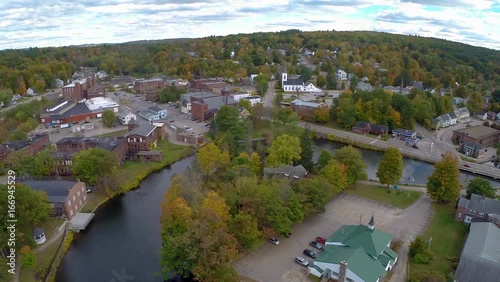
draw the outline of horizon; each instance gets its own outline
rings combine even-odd
[[[0,12],[4,20],[0,26],[0,50],[89,45],[116,44],[140,41],[179,39],[191,39],[238,34],[249,34],[257,32],[275,32],[293,29],[298,29],[304,32],[317,31],[371,31],[395,34],[436,38],[500,51],[500,0],[479,0],[475,1],[453,0],[430,4],[428,0],[339,0],[335,1],[323,0],[278,0],[271,3],[264,3],[259,0],[248,0],[243,2],[204,0],[103,0],[99,2],[82,0],[75,4],[68,0],[48,0],[43,2],[32,0],[8,0],[0,3]]]

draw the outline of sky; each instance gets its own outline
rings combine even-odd
[[[500,50],[500,0],[306,0],[108,0],[0,0],[0,49],[4,49],[126,42],[131,41],[176,38],[193,38],[219,35],[299,29],[303,31],[326,30],[348,31],[355,30],[365,30],[435,37]]]

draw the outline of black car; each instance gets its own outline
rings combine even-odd
[[[309,245],[317,249],[318,250],[322,251],[323,249],[323,245],[318,242],[314,241],[311,241]]]
[[[311,258],[315,259],[316,257],[316,252],[312,250],[308,249],[305,249],[303,252],[303,254]]]

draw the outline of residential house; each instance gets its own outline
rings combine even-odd
[[[347,80],[348,75],[347,74],[344,70],[338,69],[336,73],[335,74],[338,80],[345,80],[343,81]]]
[[[470,227],[469,233],[462,252],[458,266],[455,272],[455,281],[458,282],[481,281],[500,281],[500,229],[496,227],[492,224],[487,222],[473,222]]]
[[[450,125],[452,126],[456,124],[457,124],[458,120],[457,116],[456,116],[455,112],[451,112],[449,113],[448,114],[449,118],[450,116]]]
[[[130,112],[122,112],[117,115],[117,118],[121,124],[127,125],[132,119],[137,120],[137,116],[134,114]]]
[[[438,122],[439,120],[440,127],[446,128],[447,127],[452,125],[452,121],[454,125],[456,122],[456,115],[454,120],[453,118],[453,122],[451,116],[448,114],[443,114],[437,117]]]
[[[361,121],[357,121],[354,126],[353,128],[352,126],[351,132],[362,134],[383,135],[384,135],[388,134],[389,130],[388,126],[382,125],[374,124]]]
[[[153,106],[139,112],[139,116],[151,122],[152,121],[154,121],[167,118],[167,111],[166,109],[162,109],[158,107],[154,106]]]
[[[470,113],[467,107],[461,107],[463,108],[459,108],[453,112],[456,114],[458,122],[465,122],[469,120],[470,114]]]
[[[459,199],[455,215],[455,219],[458,221],[463,222],[470,224],[471,222],[478,221],[483,221],[490,222],[494,224],[500,228],[500,201],[495,199],[489,198],[479,195],[475,194],[471,194],[471,198],[467,199],[462,197]]]
[[[128,151],[132,153],[142,151],[148,151],[152,149],[157,147],[158,133],[155,125],[147,123],[138,125],[135,120],[129,121],[128,128],[129,132],[125,136],[127,139]]]
[[[414,88],[415,88],[419,90],[419,91],[423,91],[424,89],[423,82],[421,81],[413,81],[411,84],[413,89]]]
[[[484,147],[488,147],[500,143],[500,130],[499,130],[481,125],[476,126],[468,127],[461,129],[455,130],[453,131],[452,140],[459,144],[466,143],[478,144]]]
[[[486,152],[486,148],[479,144],[465,142],[460,144],[459,149],[460,152],[468,156],[476,158],[480,158],[484,157]]]
[[[33,88],[28,88],[26,93],[27,93],[28,96],[35,96],[36,94],[36,93]]]
[[[375,228],[375,223],[373,215],[367,225],[344,225],[326,240],[323,252],[321,252],[309,267],[309,273],[317,277],[331,279],[335,279],[340,282],[350,281],[363,282],[378,282],[382,280],[393,267],[398,259],[398,255],[389,247],[392,240],[392,236]]]
[[[315,118],[315,110],[319,108],[320,107],[326,107],[326,104],[322,102],[308,102],[301,99],[294,99],[290,104],[292,110],[297,113],[297,114],[301,119],[308,120],[314,120]]]
[[[31,156],[35,155],[38,152],[50,146],[50,140],[48,134],[39,134],[32,137],[25,141],[10,141],[0,144],[0,161],[5,164],[7,163],[8,156],[12,153],[16,151],[23,151],[24,154]]]
[[[459,97],[455,97],[453,98],[453,102],[455,105],[459,105],[464,103],[465,101],[463,98]]]
[[[87,203],[87,188],[85,182],[67,181],[39,181],[31,180],[22,182],[34,190],[43,191],[47,193],[51,208],[50,212],[51,216],[64,216],[67,220],[71,220],[81,209]]]
[[[496,119],[496,120],[500,120],[500,111],[498,114],[497,112]]]
[[[107,77],[107,73],[103,70],[99,70],[96,74],[97,78],[102,79],[106,78]]]
[[[270,168],[268,167],[264,168],[264,176],[269,177],[267,178],[278,177],[285,177],[291,179],[289,180],[294,180],[303,178],[308,176],[309,174],[307,170],[301,165],[294,166],[292,165],[281,165],[281,166],[274,168]]]
[[[242,120],[244,120],[248,119],[248,118],[251,114],[249,110],[243,107],[240,107],[239,109],[240,115],[239,115]]]
[[[64,81],[58,78],[57,77],[54,81],[54,84],[56,88],[62,88],[64,85]]]
[[[492,121],[496,120],[496,115],[498,114],[492,111],[489,111],[485,114],[487,115],[487,119],[492,120]]]
[[[166,87],[165,82],[163,79],[156,78],[156,79],[139,80],[135,80],[133,89],[134,89],[136,93],[145,94],[149,92],[156,92],[165,88]]]
[[[233,106],[237,106],[238,102],[237,102],[230,96],[215,96],[217,97],[203,98],[199,99],[195,98],[196,101],[191,102],[191,110],[192,118],[196,120],[203,121],[209,120],[210,118],[214,117],[219,108],[224,105]]]
[[[369,83],[363,82],[358,82],[356,86],[357,91],[358,90],[365,91],[369,91],[369,92],[373,90],[373,86]]]
[[[487,115],[486,111],[482,110],[480,111],[475,113],[474,116],[479,119],[481,120],[485,120],[487,119]]]

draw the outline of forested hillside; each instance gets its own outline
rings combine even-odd
[[[194,77],[224,77],[236,81],[253,73],[273,74],[278,71],[276,63],[289,62],[289,73],[300,73],[301,68],[297,67],[297,55],[301,52],[301,48],[307,48],[316,53],[310,59],[312,63],[322,65],[317,71],[333,72],[338,68],[355,73],[360,77],[367,76],[374,85],[399,85],[402,77],[404,85],[416,80],[423,81],[425,87],[456,87],[456,83],[467,86],[472,91],[492,90],[493,86],[500,83],[500,51],[492,50],[438,39],[373,32],[300,32],[298,29],[274,33],[239,34],[230,36],[129,43],[80,47],[34,48],[19,50],[6,50],[0,52],[0,88],[9,88],[16,93],[25,94],[27,88],[33,87],[38,91],[53,87],[55,78],[66,80],[81,66],[96,67],[114,76],[129,74],[141,77],[151,77],[157,75],[163,75],[190,79]]]

